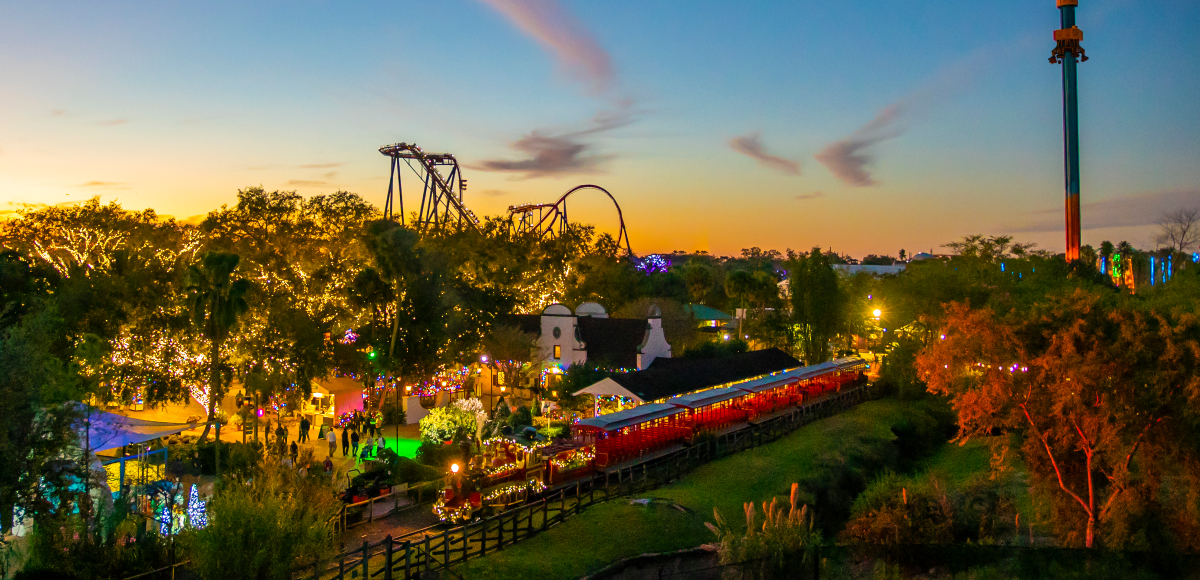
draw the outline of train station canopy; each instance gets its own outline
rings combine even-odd
[[[580,420],[575,425],[579,427],[587,427],[604,431],[610,431],[685,412],[682,408],[667,403],[653,403],[644,405],[618,412]]]

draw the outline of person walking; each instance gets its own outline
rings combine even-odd
[[[306,415],[300,419],[298,435],[298,440],[301,444],[307,442],[309,437],[309,430],[311,425]]]
[[[341,441],[343,456],[344,457],[349,455],[350,440],[349,437],[349,427],[348,425],[343,428],[341,436]]]
[[[275,433],[276,437],[276,443],[279,454],[282,455],[286,454],[288,433],[281,420],[280,421]]]
[[[383,417],[382,412],[376,415],[375,421],[376,431],[382,436]]]
[[[291,461],[291,465],[294,466],[297,464],[298,454],[299,452],[297,443],[294,440],[290,445],[290,449],[289,453]]]
[[[364,444],[361,458],[364,460],[369,459],[374,448],[374,445],[372,436],[368,435],[366,439]]]
[[[333,428],[329,428],[326,432],[326,439],[328,443],[328,457],[332,457],[335,453],[337,441],[337,435]]]
[[[381,450],[386,448],[386,442],[383,436],[382,431],[380,431],[380,435],[376,440],[375,456],[379,457]]]
[[[351,431],[352,456],[358,457],[359,453],[359,435],[357,431]]]

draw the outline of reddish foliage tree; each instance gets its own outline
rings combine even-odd
[[[1018,432],[1023,438],[1022,453],[1034,476],[1062,491],[1060,498],[1085,518],[1084,546],[1093,547],[1097,524],[1103,524],[1116,504],[1136,485],[1146,485],[1151,464],[1166,453],[1141,454],[1149,443],[1161,451],[1179,443],[1165,432],[1164,424],[1186,412],[1200,397],[1200,331],[1195,314],[1165,314],[1143,311],[1127,304],[1108,304],[1105,296],[1078,289],[1071,294],[1049,299],[1022,312],[1014,311],[1001,317],[989,309],[973,310],[959,303],[948,304],[946,323],[940,335],[917,359],[918,374],[928,382],[930,391],[948,396],[959,416],[963,436]]]

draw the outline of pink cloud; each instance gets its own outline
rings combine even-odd
[[[603,93],[611,87],[615,74],[609,54],[603,49],[582,24],[575,18],[556,0],[480,0],[507,18],[524,33],[536,41],[553,54],[568,73],[586,83],[593,93]]]

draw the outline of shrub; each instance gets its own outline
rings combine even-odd
[[[419,463],[409,458],[401,456],[389,449],[385,449],[380,452],[378,460],[384,467],[389,477],[389,481],[395,484],[405,483],[409,484],[433,480],[438,478],[442,475],[436,468]]]
[[[476,418],[475,414],[457,405],[433,408],[428,415],[419,421],[421,435],[424,442],[437,444],[447,441],[460,441],[473,436],[477,428]]]
[[[447,445],[440,443],[422,442],[416,453],[417,459],[420,463],[432,467],[442,473],[448,470],[450,464],[455,461],[462,461],[463,451],[458,445]]]
[[[263,452],[263,444],[254,442],[240,443],[205,441],[200,442],[172,444],[168,446],[169,462],[169,471],[174,475],[216,475],[216,448],[220,445],[220,455],[221,475],[243,478],[248,477],[254,472],[262,458]]]
[[[876,479],[853,503],[851,519],[842,533],[842,538],[850,542],[891,545],[914,544],[947,544],[966,541],[988,542],[1007,538],[1016,532],[1013,520],[1015,513],[1013,499],[998,482],[984,477],[973,478],[959,490],[949,490],[945,483],[935,476],[914,480],[889,472]]]
[[[760,529],[756,522],[757,513],[753,502],[744,504],[746,530],[744,534],[736,532],[724,520],[714,507],[714,523],[704,523],[717,536],[719,543],[718,553],[721,564],[726,565],[757,561],[752,567],[753,576],[759,578],[789,578],[794,576],[796,565],[813,558],[812,549],[822,542],[822,533],[814,528],[814,523],[806,505],[798,507],[798,484],[793,483],[791,487],[789,511],[777,505],[777,497],[762,505],[764,520]]]
[[[329,482],[322,478],[299,478],[295,471],[270,463],[257,470],[251,481],[232,480],[222,486],[208,504],[208,525],[191,536],[190,555],[196,571],[205,579],[236,579],[287,580],[296,563],[307,563],[332,554],[335,548],[332,522],[340,507]]]

